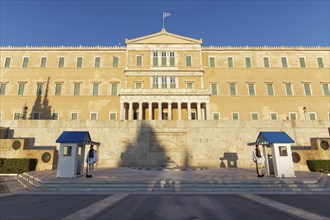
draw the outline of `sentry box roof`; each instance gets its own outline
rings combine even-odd
[[[92,141],[92,140],[88,131],[64,131],[58,138],[56,141],[56,143],[79,143],[90,144],[101,145],[99,144],[101,143]]]
[[[255,142],[251,143],[248,143],[248,145],[262,144],[266,145],[264,144],[284,143],[294,143],[294,140],[285,132],[260,132]]]

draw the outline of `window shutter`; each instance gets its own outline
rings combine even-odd
[[[231,83],[230,86],[230,95],[231,95],[235,96],[236,94],[236,84],[235,83]]]
[[[324,68],[324,65],[323,60],[320,56],[318,59],[317,57],[317,60],[319,68]]]
[[[264,59],[264,66],[265,68],[269,68],[270,67],[269,58],[267,57],[262,58]]]
[[[113,57],[113,68],[117,68],[118,66],[119,58],[117,57]]]
[[[233,58],[232,57],[228,57],[227,60],[229,69],[230,68],[234,67],[233,66]]]
[[[18,91],[18,95],[20,95],[20,96],[24,94],[24,90],[25,84],[21,83],[19,85]]]
[[[57,96],[61,95],[61,90],[62,84],[61,83],[57,83],[55,86],[55,96]]]
[[[137,56],[137,60],[136,63],[137,61],[136,65],[138,66],[142,66],[142,56]]]
[[[274,94],[273,88],[273,84],[269,83],[267,85],[267,92],[269,96],[273,96]]]
[[[7,57],[5,61],[5,68],[9,68],[10,67],[11,59],[10,57]]]
[[[95,66],[96,68],[100,67],[100,63],[101,59],[100,57],[96,57],[95,60]]]

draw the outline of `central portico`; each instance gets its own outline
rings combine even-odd
[[[120,120],[206,120],[210,119],[210,92],[204,88],[204,72],[202,64],[201,49],[202,40],[198,40],[169,33],[163,28],[161,32],[130,40],[126,39],[127,49],[126,55],[127,61],[125,71],[125,83],[124,88],[119,92],[120,100]],[[145,64],[150,63],[150,65]]]
[[[177,92],[176,94],[170,93],[164,94],[151,91],[140,91],[140,92],[132,90],[121,94],[120,104],[121,108],[120,110],[121,120],[191,120],[205,120],[210,119],[209,108],[210,103],[208,93],[202,91],[193,93],[189,93],[189,95],[183,91]]]

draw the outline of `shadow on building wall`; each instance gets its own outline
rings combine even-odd
[[[129,167],[164,167],[168,168],[185,167],[189,167],[190,159],[187,143],[187,132],[165,132],[152,129],[154,128],[146,121],[135,121],[139,124],[136,135],[129,134],[121,140],[125,150],[121,153],[120,160],[120,166]]]
[[[227,168],[225,167],[232,168],[237,168],[237,164],[238,156],[236,152],[225,152],[223,157],[218,158],[220,159],[220,167]],[[226,160],[226,164],[225,162]]]
[[[34,104],[31,110],[29,119],[34,119],[33,114],[36,113],[40,113],[39,118],[39,119],[48,120],[53,119],[52,112],[52,107],[53,106],[49,105],[48,93],[49,89],[49,85],[50,77],[48,77],[46,84],[44,96],[42,98],[42,90],[40,93],[40,90],[37,90],[37,96],[35,100]],[[24,115],[26,115],[26,111],[28,110],[24,110],[24,109],[26,105],[23,108],[23,118],[24,120]]]
[[[166,154],[164,148],[158,140],[154,134],[154,130],[150,127],[148,123],[144,121],[139,121],[140,125],[135,136],[130,137],[131,134],[127,134],[127,136],[120,141],[124,144],[125,151],[121,153],[120,159],[121,158],[120,166],[127,167],[141,166],[142,167],[162,167],[164,159],[166,158]]]
[[[6,158],[30,158],[37,159],[37,166],[36,170],[49,170],[56,169],[58,160],[58,152],[55,146],[34,146],[35,141],[35,137],[23,137],[14,135],[14,130],[7,127],[0,127],[0,147],[1,157]]]

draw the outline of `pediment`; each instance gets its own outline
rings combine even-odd
[[[148,35],[133,39],[130,40],[126,39],[126,44],[202,44],[202,40],[199,40],[178,35],[167,32],[164,28],[162,31],[154,34]]]

